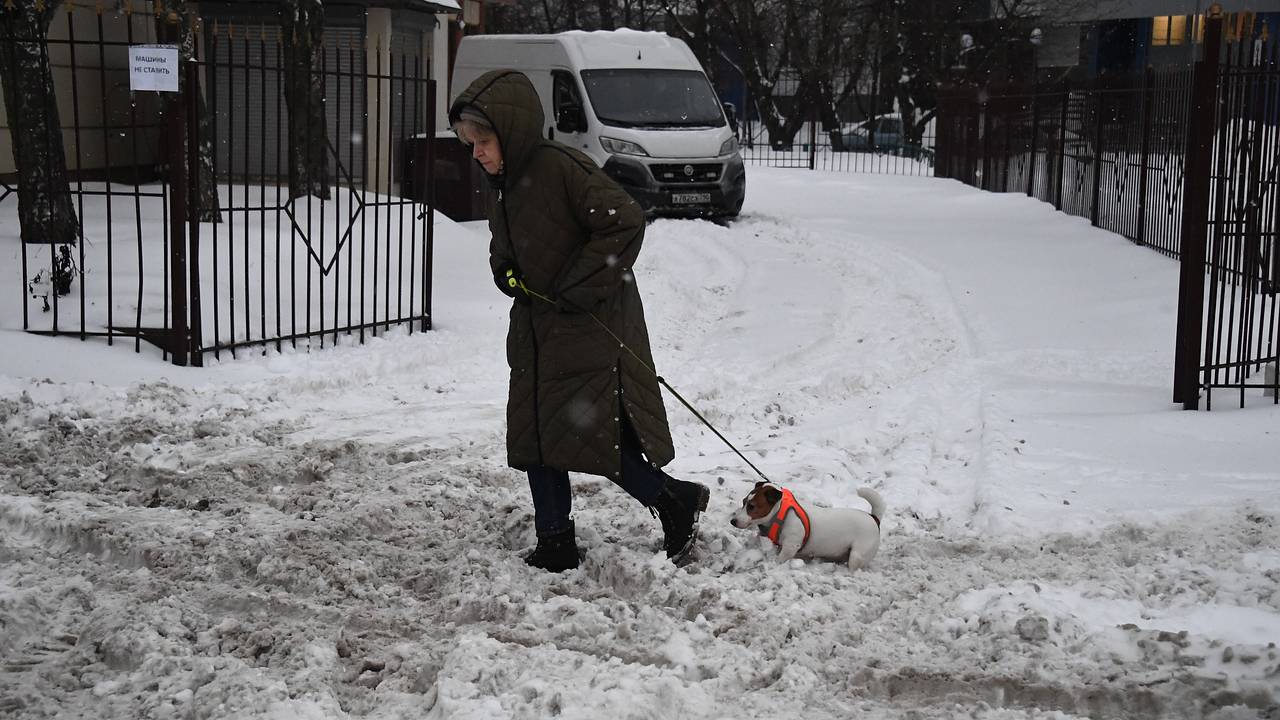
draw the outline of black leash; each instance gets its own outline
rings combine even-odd
[[[661,376],[646,365],[646,368],[653,372],[658,382],[683,404],[687,409],[729,447],[764,480],[771,483],[770,479],[746,457],[739,450],[687,401]],[[626,348],[634,357],[635,353]]]
[[[573,306],[574,311],[583,313],[589,317],[615,340],[619,345],[656,378],[657,382],[664,387],[700,421],[705,425],[764,480],[769,483],[773,482],[731,442],[716,428],[652,367],[641,358],[628,346],[602,321],[592,313],[584,309]],[[528,288],[521,282],[518,287],[523,290],[530,296],[555,306],[555,301]],[[570,304],[562,300],[561,303]]]

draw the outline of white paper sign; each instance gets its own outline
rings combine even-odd
[[[136,91],[142,90],[168,92],[179,92],[178,46],[156,45],[130,45],[129,64],[131,90]]]

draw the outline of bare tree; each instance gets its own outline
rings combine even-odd
[[[855,91],[865,53],[867,33],[863,16],[869,6],[865,0],[811,0],[807,2],[734,0],[669,0],[664,5],[671,25],[709,69],[712,54],[720,54],[740,75],[754,103],[755,114],[767,130],[773,146],[788,146],[806,122],[819,121],[829,130],[839,125],[837,106]]]
[[[780,46],[773,41],[785,36],[786,2],[779,0],[756,2],[749,0],[715,0],[684,2],[669,0],[663,6],[673,29],[693,48],[705,67],[709,65],[712,51],[720,54],[742,77],[754,102],[757,116],[767,129],[773,142],[779,144],[790,141],[798,130],[798,125],[786,132],[787,117],[781,108],[775,90],[786,64],[787,56],[785,44]]]
[[[955,53],[958,49],[960,33],[955,30],[965,18],[966,7],[947,0],[882,0],[876,13],[877,27],[875,47],[878,52],[877,81],[883,93],[892,98],[903,123],[904,142],[911,145],[920,145],[924,130],[936,114],[938,90],[947,82]]]
[[[614,13],[614,4],[613,0],[598,0],[597,6],[599,21],[599,29],[604,30],[611,30],[616,29],[617,25],[615,24]]]
[[[494,6],[490,27],[499,32],[555,32],[567,29],[593,29],[618,24],[639,29],[655,25],[653,13],[664,15],[666,28],[688,44],[716,85],[723,85],[728,78],[717,77],[718,67],[728,66],[743,80],[754,104],[754,115],[764,125],[773,144],[788,146],[805,123],[816,120],[831,130],[839,126],[838,106],[856,91],[869,56],[867,48],[872,26],[866,16],[878,7],[879,0],[671,0],[644,3],[639,0],[598,0],[590,5],[574,0],[530,0],[507,6]]]
[[[288,113],[290,170],[289,175],[289,199],[311,195],[327,200],[330,196],[329,180],[328,143],[326,132],[324,79],[320,73],[324,23],[324,11],[322,0],[282,0],[280,10],[286,78],[284,92]]]
[[[597,29],[590,8],[584,4],[583,0],[538,0],[536,4],[539,14],[531,17],[526,13],[518,12],[507,14],[510,18],[527,17],[536,21],[534,25],[517,26],[505,28],[503,32],[525,33],[530,32],[552,33],[578,29]],[[522,3],[518,2],[510,6],[493,6],[493,12],[498,13],[509,8],[516,9],[523,5],[533,6],[534,3]],[[597,4],[597,12],[600,5],[606,4],[613,6],[615,0],[600,0]],[[587,22],[583,25],[584,15]]]
[[[839,107],[847,97],[856,91],[867,60],[867,47],[870,36],[868,16],[874,9],[874,5],[864,0],[819,0],[815,2],[794,4],[798,15],[793,24],[793,34],[787,38],[790,50],[791,63],[801,80],[800,86],[808,95],[796,98],[808,107],[808,119],[819,121],[828,131],[839,127]]]
[[[494,5],[487,9],[486,25],[489,31],[497,33],[553,33],[568,30],[609,30],[625,27],[636,29],[651,29],[664,12],[662,3],[656,0],[533,0],[521,0],[512,4]]]
[[[714,0],[688,0],[684,2],[663,2],[663,11],[666,15],[669,30],[686,43],[704,68],[714,84],[717,80],[714,73],[717,65],[715,59],[720,56],[721,48],[712,40],[715,31],[712,26],[711,6]]]
[[[873,47],[879,60],[876,73],[883,92],[891,96],[902,118],[906,143],[919,144],[925,128],[936,114],[939,90],[948,83],[984,87],[992,83],[1034,82],[1034,51],[1031,32],[1047,11],[1058,13],[1085,6],[1090,0],[1056,0],[1055,4],[1034,0],[996,0],[993,4],[958,3],[953,0],[880,0],[870,17],[877,27]]]
[[[26,243],[59,244],[74,243],[79,235],[79,225],[70,194],[59,114],[45,37],[56,10],[56,3],[36,0],[23,0],[0,5],[0,74],[18,178],[19,214],[22,241]]]
[[[542,33],[549,32],[549,18],[552,12],[549,4],[543,0],[531,1],[524,1],[507,4],[487,5],[485,9],[485,31],[492,33]]]

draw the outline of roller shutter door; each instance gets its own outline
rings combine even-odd
[[[215,118],[217,142],[214,161],[222,181],[270,183],[288,178],[288,108],[283,95],[283,59],[278,25],[237,26],[233,24],[220,24],[215,39],[213,27],[206,23],[206,56],[214,60],[206,70],[206,83],[214,88],[209,107]],[[326,99],[324,107],[328,139],[333,147],[329,157],[334,182],[345,184],[349,178],[358,184],[363,177],[362,125],[365,101],[363,80],[351,73],[362,73],[364,26],[328,24],[325,29],[325,73]]]

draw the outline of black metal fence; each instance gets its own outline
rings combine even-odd
[[[1209,280],[1204,285],[1204,312],[1184,319],[1203,323],[1203,341],[1199,364],[1199,387],[1203,389],[1207,409],[1212,407],[1214,389],[1233,390],[1243,408],[1250,390],[1280,403],[1276,367],[1280,352],[1280,191],[1280,52],[1275,43],[1252,45],[1240,43],[1231,46],[1216,71],[1216,91],[1207,97],[1206,116],[1216,113],[1210,181],[1204,189],[1210,196],[1205,246],[1194,264],[1207,266]],[[1195,398],[1189,393],[1184,402],[1194,404]],[[1211,61],[1204,69],[1207,74],[1213,70]]]
[[[201,306],[202,328],[192,330],[201,350],[215,353],[268,343],[278,348],[311,337],[322,347],[350,336],[361,341],[399,324],[429,328],[433,228],[431,208],[400,193],[412,157],[402,151],[406,138],[433,137],[434,91],[419,58],[342,42],[323,47],[316,82],[326,90],[321,104],[309,99],[301,112],[324,114],[324,136],[291,137],[283,88],[288,80],[281,39],[276,28],[226,26],[207,28],[205,55],[196,65],[210,92],[211,132],[216,139],[213,161],[225,222],[203,226],[197,257],[208,279]],[[309,158],[312,144],[321,144],[329,175],[327,199],[312,193],[290,197],[290,148]]]
[[[1069,214],[1087,218],[1095,225],[1172,256],[1179,255],[1186,135],[1186,108],[1190,98],[1190,69],[1149,70],[1139,76],[1110,78],[1083,86],[1017,87],[997,88],[981,97],[974,91],[944,93],[939,104],[939,131],[936,174],[995,192],[1020,192],[1049,203]]]
[[[1273,403],[1280,401],[1275,369],[1280,351],[1280,312],[1277,308],[1280,273],[1277,227],[1280,221],[1280,54],[1273,43],[1238,43],[1221,48],[1221,19],[1210,19],[1205,30],[1204,58],[1192,68],[1152,69],[1134,77],[1114,77],[1084,85],[946,92],[939,102],[937,174],[995,192],[1022,192],[1170,256],[1181,262],[1174,401],[1197,409],[1201,396],[1210,408],[1214,389],[1234,389],[1243,408],[1251,390]]]
[[[761,118],[763,113],[758,103],[748,97],[746,111],[739,123],[740,151],[745,162],[753,165],[847,172],[930,176],[934,174],[935,122],[929,119],[920,127],[914,127],[910,117],[905,121],[900,113],[870,109],[865,111],[846,108],[846,115],[859,119],[836,123],[820,121],[812,108],[793,108],[789,112],[808,118],[790,128],[782,117],[772,130]],[[882,104],[873,97],[868,100],[870,108],[877,108]]]
[[[204,26],[197,58],[181,62],[182,93],[133,92],[129,90],[128,47],[177,36],[179,30],[151,13],[111,13],[69,4],[55,19],[46,37],[0,37],[0,54],[23,42],[48,54],[52,69],[70,185],[59,192],[72,196],[82,233],[74,244],[48,245],[27,238],[12,244],[23,274],[23,328],[36,333],[116,340],[120,335],[156,343],[176,364],[202,364],[205,354],[237,353],[243,349],[357,342],[401,324],[411,332],[430,328],[433,213],[427,204],[402,196],[402,179],[414,175],[413,158],[401,148],[409,139],[434,136],[434,87],[419,56],[394,54],[379,41],[345,38],[325,45],[313,78],[323,89],[324,137],[289,137],[282,40],[276,27]],[[319,143],[327,162],[326,191],[290,191],[290,156]],[[213,214],[197,206],[210,176],[197,171],[202,144],[212,163],[218,206]],[[16,218],[21,173],[1,176],[0,213]],[[23,142],[7,128],[0,130],[0,144]],[[11,221],[0,233],[18,235]]]
[[[38,188],[30,197],[71,196],[80,231],[74,243],[51,244],[38,237],[21,238],[17,223],[20,188],[16,165],[5,175],[0,204],[5,251],[21,257],[23,330],[40,334],[75,334],[81,338],[100,337],[113,344],[119,336],[133,336],[135,348],[168,313],[168,229],[169,186],[158,178],[165,159],[161,140],[167,120],[167,108],[152,94],[134,97],[128,92],[127,47],[155,41],[153,17],[139,14],[120,16],[67,11],[54,19],[48,36],[0,36],[0,52],[16,57],[24,51],[42,54],[51,71],[58,97],[71,100],[59,108],[68,187]],[[15,158],[18,144],[33,141],[5,127],[0,140]],[[50,163],[63,163],[49,147],[43,150]]]

